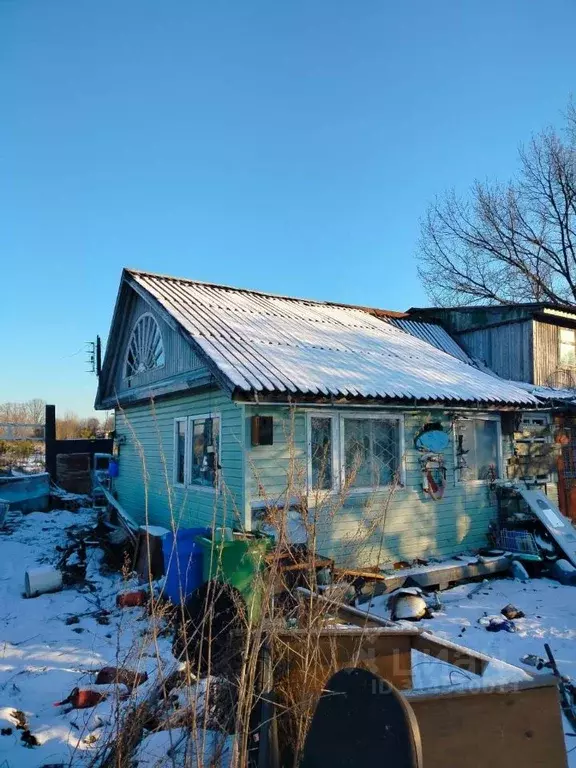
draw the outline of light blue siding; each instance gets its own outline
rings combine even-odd
[[[335,557],[339,563],[349,565],[390,565],[393,561],[446,556],[486,545],[489,522],[496,517],[496,498],[486,485],[456,481],[453,440],[444,455],[447,472],[447,486],[443,499],[435,501],[422,491],[422,474],[419,461],[421,454],[412,446],[415,434],[427,420],[442,421],[444,428],[452,434],[451,421],[445,412],[405,413],[405,486],[392,493],[386,490],[366,493],[351,493],[343,500],[334,495],[316,507],[318,540],[317,549],[323,554]],[[274,415],[274,445],[270,447],[256,447],[249,450],[247,487],[254,507],[265,498],[281,500],[289,495],[304,498],[307,460],[306,416],[304,411],[275,408],[258,408],[259,415]],[[247,420],[255,411],[247,406],[246,413]]]
[[[208,390],[201,393],[172,398],[116,410],[117,435],[126,441],[120,448],[119,475],[115,482],[119,503],[139,522],[171,528],[173,521],[185,527],[220,525],[244,525],[244,460],[242,447],[242,419],[243,407],[218,390]],[[220,461],[222,468],[221,490],[217,493],[211,489],[185,488],[175,486],[173,482],[174,440],[174,419],[201,414],[219,413],[221,418],[221,440]]]

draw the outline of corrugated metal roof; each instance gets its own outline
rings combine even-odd
[[[127,275],[150,294],[180,324],[235,388],[244,392],[279,393],[298,395],[492,403],[529,404],[538,402],[522,389],[475,369],[453,356],[360,308],[273,295],[128,270]]]
[[[386,321],[406,332],[420,339],[470,365],[474,365],[472,360],[443,327],[438,324],[401,318],[387,318]]]

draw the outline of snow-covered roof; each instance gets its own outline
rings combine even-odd
[[[436,323],[414,320],[407,317],[388,317],[383,319],[408,333],[419,338],[437,348],[449,354],[470,365],[474,365],[473,361],[459,345],[442,326]]]
[[[177,322],[238,392],[253,393],[395,400],[442,401],[469,403],[533,405],[538,401],[523,389],[479,370],[381,318],[385,313],[349,306],[269,294],[130,270],[125,275],[147,293]]]

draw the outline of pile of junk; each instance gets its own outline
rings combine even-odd
[[[528,570],[532,576],[547,575],[565,584],[576,585],[576,530],[569,519],[563,516],[553,501],[540,490],[528,488],[521,483],[509,481],[500,481],[495,484],[498,501],[498,519],[491,526],[489,533],[492,546],[489,553],[494,554],[510,555]]]

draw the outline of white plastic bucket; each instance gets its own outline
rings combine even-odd
[[[25,574],[25,593],[27,597],[35,597],[41,594],[58,591],[63,587],[62,573],[51,566],[42,566],[28,569]]]

